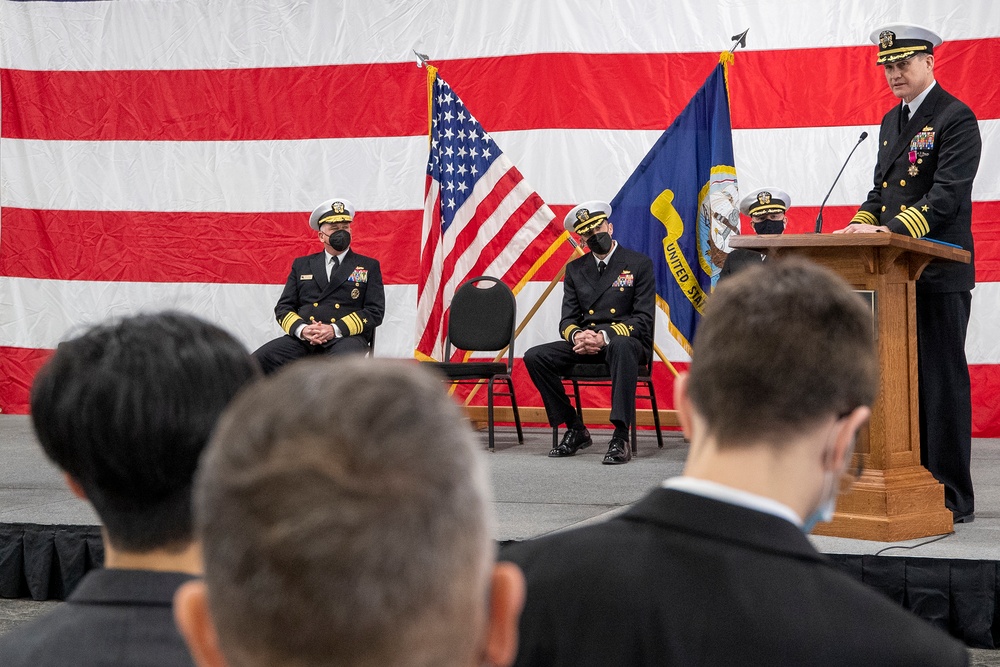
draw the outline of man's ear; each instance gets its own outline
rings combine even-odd
[[[87,496],[81,484],[68,473],[63,472],[63,475],[65,483],[71,492],[78,498],[85,501],[88,501]]]
[[[869,406],[859,406],[842,419],[835,436],[833,463],[835,469],[843,470],[851,463],[844,458],[851,455],[853,446],[859,429],[866,423],[871,413]]]
[[[526,590],[525,580],[522,572],[515,564],[508,562],[500,562],[495,565],[492,573],[488,625],[482,659],[483,664],[499,667],[506,667],[512,664],[517,656],[519,619],[524,605]]]
[[[692,412],[693,408],[687,393],[687,386],[689,376],[687,372],[681,372],[674,379],[673,391],[674,393],[674,407],[684,436],[686,440],[690,441],[692,436],[693,417]]]
[[[188,647],[195,664],[201,667],[226,667],[226,662],[219,648],[217,633],[209,613],[207,591],[204,580],[193,580],[185,583],[175,593],[173,606],[175,622]]]

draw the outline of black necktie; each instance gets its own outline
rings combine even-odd
[[[602,276],[605,271],[606,267],[606,263],[602,260],[598,262],[598,269],[599,275],[601,275]]]
[[[901,128],[906,126],[910,118],[910,110],[908,105],[904,104],[902,107],[901,120]]]
[[[331,263],[331,267],[330,272],[328,277],[332,279],[333,274],[337,271],[340,261],[339,257],[332,257]]]

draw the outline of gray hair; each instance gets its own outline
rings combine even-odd
[[[444,390],[439,377],[413,362],[356,359],[300,362],[254,386],[236,400],[223,417],[205,455],[196,482],[196,527],[203,544],[210,610],[218,630],[221,649],[231,664],[446,665],[469,661],[479,643],[487,612],[490,571],[495,559],[487,474],[476,440],[460,409]]]

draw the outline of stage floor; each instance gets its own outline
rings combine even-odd
[[[605,466],[600,463],[611,431],[594,430],[595,445],[568,459],[549,459],[546,454],[551,446],[550,429],[525,429],[525,444],[518,447],[512,428],[498,428],[496,453],[486,454],[493,480],[497,521],[496,538],[501,541],[525,539],[601,520],[620,512],[666,478],[679,474],[688,449],[677,431],[664,431],[664,448],[658,450],[653,432],[640,432],[638,457],[624,466]],[[0,523],[31,523],[61,525],[97,525],[98,519],[88,504],[73,497],[63,483],[60,473],[44,456],[35,439],[28,416],[0,415]],[[910,549],[892,548],[882,555],[1000,561],[1000,439],[978,439],[973,442],[973,475],[977,497],[976,522],[956,526],[956,533],[936,542]],[[905,547],[925,543],[929,537],[894,544],[813,536],[814,543],[822,552],[842,554],[874,554],[891,546]],[[485,449],[486,433],[479,433]]]

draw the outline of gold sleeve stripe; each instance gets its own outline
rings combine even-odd
[[[564,329],[562,333],[564,339],[568,342],[572,342],[572,336],[574,332],[580,328],[576,324],[571,324]]]
[[[612,330],[617,334],[623,336],[630,336],[628,326],[622,323],[615,323],[611,325]]]
[[[281,328],[288,334],[292,335],[292,330],[297,322],[303,320],[296,312],[288,312],[280,323]]]
[[[859,210],[852,219],[850,223],[856,223],[873,225],[877,225],[879,222],[875,215],[867,211]]]
[[[918,228],[921,232],[920,236],[923,236],[929,233],[929,224],[926,218],[920,210],[916,207],[912,207],[907,209],[904,213],[908,215],[912,215],[912,219],[916,222]]]
[[[900,213],[896,217],[900,219],[914,237],[919,238],[925,235],[929,232],[929,226],[925,219],[920,212],[912,208]]]
[[[360,318],[356,313],[351,313],[343,318],[343,320],[348,329],[349,335],[357,335],[363,331],[363,323]]]

